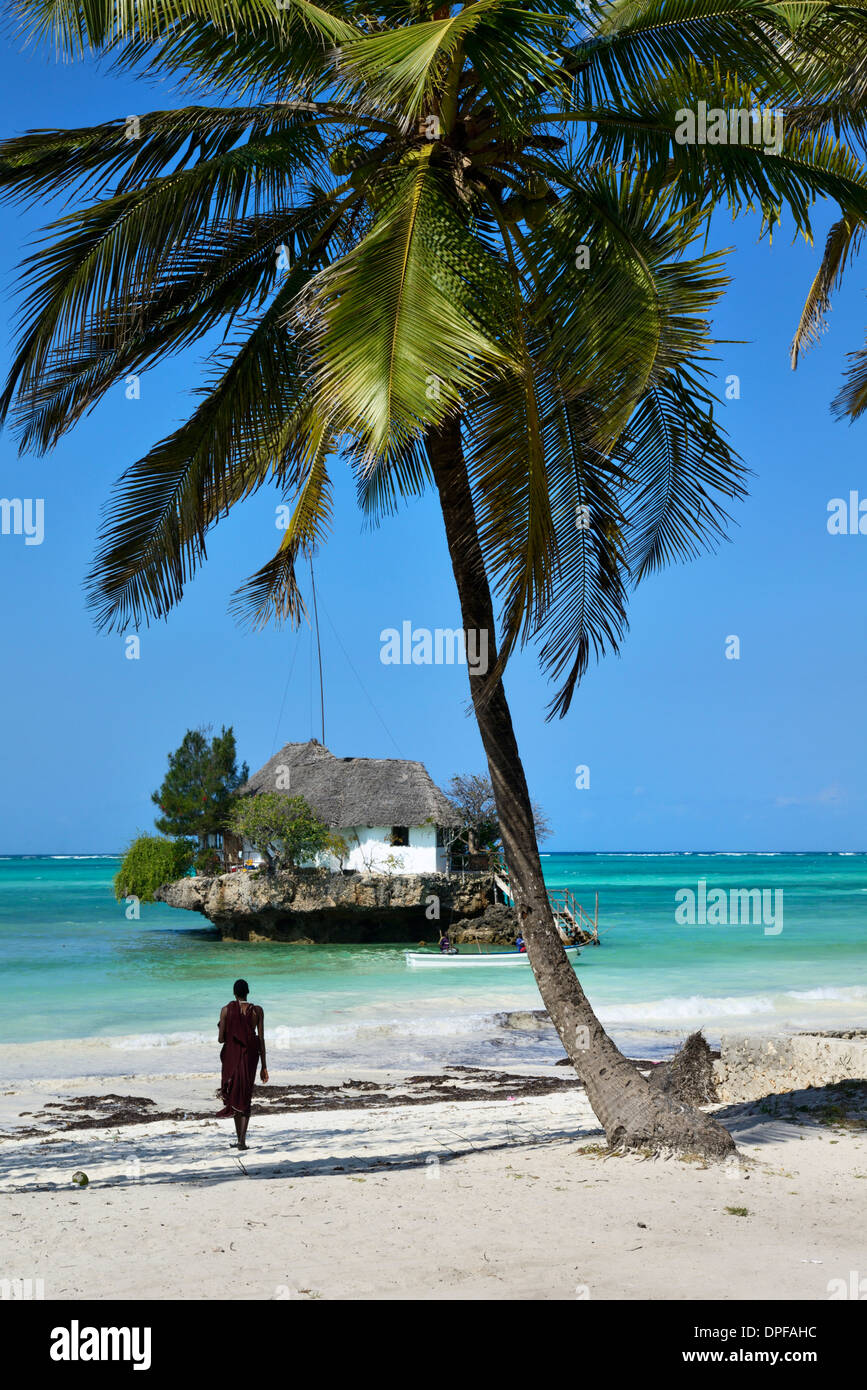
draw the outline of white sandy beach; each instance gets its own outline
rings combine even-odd
[[[60,1132],[45,1103],[106,1094],[147,1097],[160,1109],[216,1110],[214,1074],[15,1084],[2,1095],[0,1131],[36,1124],[40,1134],[0,1140],[2,1264],[5,1278],[42,1280],[45,1298],[330,1299],[828,1299],[828,1282],[867,1268],[863,1220],[867,1195],[867,1130],[827,1111],[831,1097],[818,1089],[753,1105],[717,1107],[737,1139],[740,1158],[720,1167],[697,1162],[602,1156],[603,1137],[577,1082],[543,1095],[401,1104],[399,1075],[350,1071],[353,1080],[382,1083],[396,1090],[391,1104],[377,1108],[304,1109],[252,1118],[247,1154],[230,1148],[231,1122],[194,1118]],[[272,1072],[272,1085],[339,1084],[345,1078],[320,1071],[307,1077]],[[567,1069],[548,1067],[515,1072],[516,1089],[528,1074],[573,1082]],[[465,1093],[478,1083],[466,1072],[448,1082]],[[70,1182],[76,1169],[89,1175],[85,1190]]]

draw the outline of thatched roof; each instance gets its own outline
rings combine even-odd
[[[243,794],[282,790],[287,796],[302,796],[316,814],[332,828],[403,825],[416,826],[429,822],[449,827],[457,822],[456,814],[446,796],[436,785],[421,762],[396,759],[338,758],[313,738],[305,743],[287,743],[239,790]]]

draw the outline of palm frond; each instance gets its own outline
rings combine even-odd
[[[666,75],[692,69],[712,71],[722,63],[745,82],[762,80],[772,73],[777,91],[781,82],[794,82],[794,68],[775,39],[779,26],[775,5],[752,0],[619,0],[596,9],[590,33],[572,50],[570,66],[576,71],[576,105],[589,106],[611,99],[613,105],[628,104]]]
[[[511,0],[473,0],[458,12],[361,37],[342,45],[338,58],[337,98],[348,101],[363,91],[365,102],[382,109],[403,109],[407,121],[427,111],[436,79],[442,77],[444,65],[453,57],[460,43],[486,13],[500,8]]]
[[[326,466],[327,457],[333,446],[333,440],[324,422],[313,416],[306,445],[297,468],[303,476],[294,499],[293,511],[276,554],[237,590],[230,605],[230,611],[238,621],[259,630],[273,619],[278,625],[287,620],[297,626],[306,612],[296,573],[299,556],[312,556],[317,546],[327,539],[331,516],[331,488]]]
[[[421,115],[441,111],[441,85],[451,62],[463,51],[478,83],[507,116],[514,101],[524,103],[541,89],[566,88],[565,79],[553,50],[552,37],[564,28],[565,18],[539,3],[516,4],[514,0],[472,0],[456,11],[370,35],[340,46],[336,94],[341,100],[362,99],[362,107],[401,112],[409,125]]]
[[[549,719],[567,714],[576,688],[594,655],[599,660],[606,652],[617,653],[627,628],[627,569],[623,538],[624,519],[617,496],[625,478],[617,446],[604,453],[593,441],[604,430],[588,402],[565,399],[552,389],[545,418],[546,460],[550,491],[550,507],[556,547],[555,599],[541,611],[531,634],[540,646],[540,663],[551,679],[563,682],[549,707]]]
[[[174,249],[164,262],[160,276],[134,303],[127,299],[113,302],[99,315],[90,315],[73,340],[51,347],[38,372],[24,371],[16,391],[13,419],[22,447],[44,452],[89,412],[115,383],[150,368],[170,354],[197,343],[206,332],[220,325],[227,334],[235,318],[256,311],[282,284],[282,273],[276,269],[278,245],[291,249],[294,270],[312,272],[334,245],[343,246],[343,206],[323,197],[302,208],[285,212],[281,210],[212,227],[206,236],[191,238]],[[294,281],[296,287],[304,283],[302,276]]]
[[[717,63],[707,70],[691,63],[635,91],[620,105],[601,104],[582,111],[582,119],[592,127],[586,156],[592,164],[641,167],[649,184],[661,191],[674,187],[683,205],[715,207],[726,203],[733,214],[758,209],[769,227],[777,225],[785,209],[798,232],[811,237],[810,211],[818,196],[828,197],[860,217],[867,215],[867,180],[859,160],[848,147],[819,132],[806,132],[786,123],[784,111],[771,112],[763,94]],[[699,104],[703,102],[706,112],[723,112],[727,118],[723,141],[716,143],[698,137]],[[773,127],[753,123],[750,114],[756,110],[773,119]],[[690,134],[690,117],[695,128]]]
[[[853,421],[861,417],[867,409],[867,346],[848,354],[848,365],[845,375],[844,384],[832,403],[832,411],[840,418],[848,418]]]
[[[864,226],[850,214],[839,219],[829,228],[822,261],[808,293],[791,348],[791,363],[793,370],[797,367],[800,354],[818,341],[825,328],[832,290],[840,287],[848,257],[857,253],[863,236]]]
[[[627,540],[627,559],[633,584],[667,564],[695,559],[703,550],[713,549],[725,537],[731,518],[721,500],[744,497],[746,471],[715,418],[715,401],[699,373],[683,366],[669,373],[646,394],[631,420],[622,442],[629,481],[623,493],[624,529]]]
[[[72,214],[48,226],[39,250],[26,261],[20,283],[28,292],[22,303],[21,322],[25,329],[0,402],[0,418],[5,418],[17,390],[23,406],[20,438],[24,447],[45,447],[57,433],[43,434],[29,418],[29,405],[42,398],[47,380],[51,380],[52,352],[64,363],[92,353],[94,340],[105,343],[107,325],[116,324],[115,336],[137,331],[143,304],[164,290],[167,276],[221,224],[243,218],[264,203],[269,190],[275,200],[282,194],[285,169],[316,148],[310,132],[304,132],[295,148],[287,149],[281,136],[254,149],[249,145],[102,201],[83,212]]]
[[[75,187],[78,197],[102,195],[109,186],[115,194],[141,188],[166,172],[177,173],[229,153],[242,140],[249,141],[255,154],[259,140],[281,135],[288,154],[295,148],[297,166],[323,152],[325,145],[316,122],[310,120],[310,111],[292,103],[271,102],[254,106],[228,107],[197,106],[151,112],[72,130],[37,130],[0,142],[0,192],[20,200],[37,199]],[[314,104],[317,120],[331,118],[327,106],[320,112]]]
[[[312,285],[305,308],[315,326],[316,388],[340,430],[353,435],[371,455],[398,446],[458,407],[463,392],[478,385],[506,362],[506,351],[484,327],[483,319],[493,311],[479,295],[496,280],[496,266],[447,203],[440,175],[431,167],[430,147],[421,151],[380,194],[385,201],[369,231],[348,254],[320,273]]]
[[[218,517],[271,478],[291,483],[305,454],[311,404],[301,363],[301,344],[287,332],[283,322],[298,290],[290,275],[259,322],[249,331],[238,352],[227,361],[191,418],[124,473],[106,512],[102,538],[88,582],[89,601],[98,626],[114,628],[145,618],[162,618],[181,597],[187,581],[206,555],[205,534]]]
[[[369,525],[375,527],[384,516],[396,513],[400,504],[413,496],[420,496],[430,483],[432,478],[429,461],[421,440],[417,437],[410,437],[374,454],[352,441],[345,450],[347,463],[352,467],[356,477],[358,503]]]
[[[270,0],[14,0],[13,13],[30,41],[49,39],[62,54],[78,58],[89,50],[103,50],[134,38],[152,42],[160,40],[178,24],[193,21],[210,26],[219,33],[263,33],[267,35],[311,31],[332,45],[353,38],[355,28],[341,15],[341,5],[314,4],[312,0],[282,0],[278,7]]]

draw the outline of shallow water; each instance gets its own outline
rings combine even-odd
[[[110,889],[118,861],[107,857],[0,859],[0,967],[7,983],[0,1031],[0,1062],[7,1076],[198,1070],[213,1067],[216,1018],[239,974],[250,980],[252,997],[265,1006],[272,1065],[420,1066],[444,1062],[499,1064],[552,1060],[563,1051],[549,1031],[505,1029],[494,1014],[541,1007],[531,971],[411,971],[404,966],[404,945],[294,946],[277,943],[222,943],[201,918],[160,905],[144,906],[139,921],[128,921]],[[542,859],[550,887],[570,887],[591,912],[594,891],[599,890],[603,946],[585,949],[576,967],[593,1004],[618,1041],[635,1055],[663,1051],[699,1024],[713,1041],[723,1032],[864,1026],[867,990],[867,855],[585,855],[551,854]],[[696,888],[701,879],[712,889],[755,889],[782,892],[782,924],[680,926],[675,919],[676,891]]]

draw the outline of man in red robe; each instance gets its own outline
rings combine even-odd
[[[248,1002],[249,986],[245,980],[239,979],[234,984],[234,999],[221,1010],[217,1039],[222,1045],[221,1054],[222,1070],[221,1091],[224,1107],[218,1114],[218,1118],[233,1116],[237,1135],[237,1148],[244,1150],[257,1064],[261,1061],[261,1080],[264,1085],[268,1082],[264,1034],[264,1010],[259,1006]]]

